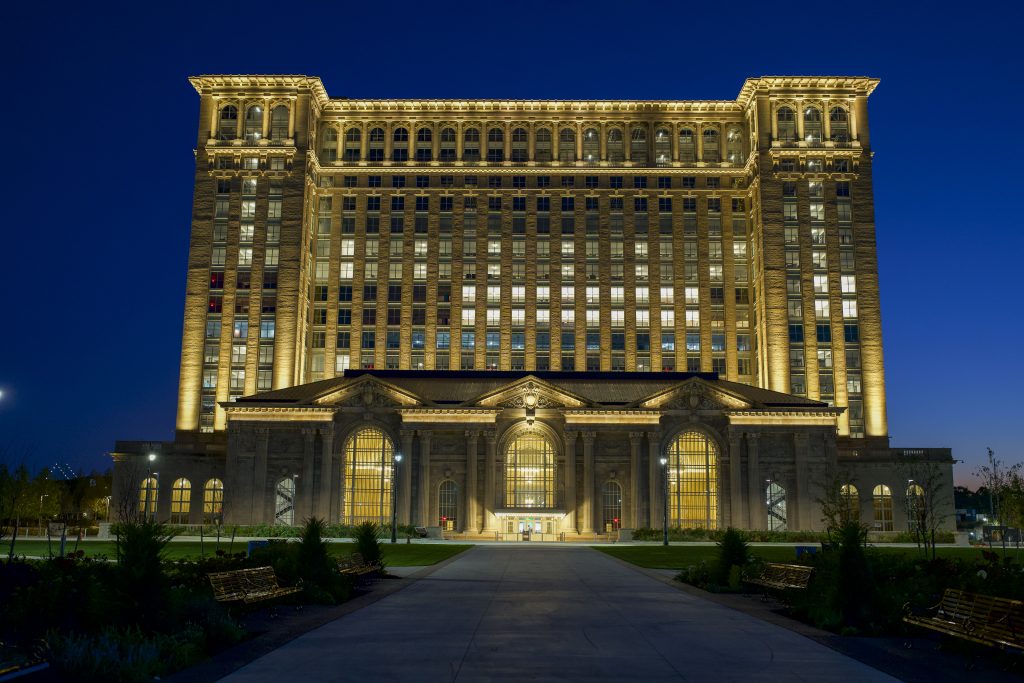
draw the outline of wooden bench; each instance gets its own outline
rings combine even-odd
[[[303,589],[299,586],[291,587],[283,587],[278,584],[276,574],[271,566],[243,569],[223,572],[209,573],[208,577],[213,588],[215,600],[219,602],[236,602],[253,603],[285,596],[299,592]]]
[[[762,587],[766,600],[768,590],[801,590],[806,589],[813,574],[814,568],[805,565],[774,563],[765,563],[757,576],[748,577],[744,578],[745,583]]]
[[[367,563],[359,552],[355,552],[338,560],[338,569],[342,574],[360,577],[373,574],[381,569],[380,563]]]
[[[1024,602],[1010,599],[971,593],[955,589],[946,589],[941,600],[938,604],[924,610],[912,610],[908,604],[905,609],[904,622],[976,643],[1022,652],[1024,648]]]

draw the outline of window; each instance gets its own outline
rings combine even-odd
[[[494,163],[504,161],[504,132],[498,128],[493,128],[488,131],[487,152],[487,161]]]
[[[464,130],[463,153],[463,161],[472,162],[476,162],[480,161],[480,134],[478,129],[472,128]]]
[[[654,137],[654,152],[656,165],[661,166],[667,166],[672,162],[671,135],[668,129],[660,128],[656,130]]]
[[[224,486],[220,479],[214,478],[207,481],[204,487],[204,507],[203,511],[205,524],[221,523],[223,519],[223,508]]]
[[[608,161],[615,163],[620,163],[624,161],[624,154],[623,133],[621,129],[613,128],[608,133],[607,149]],[[621,187],[621,179],[618,186]]]
[[[609,533],[617,531],[621,527],[622,515],[622,489],[618,482],[614,481],[608,481],[602,487],[602,491],[601,495],[602,499],[603,521],[602,527],[605,533]]]
[[[172,487],[171,510],[170,520],[172,524],[188,524],[189,520],[191,489],[191,485],[188,479],[182,478],[175,480]]]
[[[837,142],[849,142],[849,118],[846,110],[841,107],[835,107],[831,109],[829,116],[830,120],[830,130],[831,140]]]
[[[689,430],[677,436],[668,449],[667,478],[669,514],[669,524],[675,527],[717,529],[717,472],[718,448],[705,434]]]
[[[680,161],[686,163],[692,163],[696,161],[696,148],[694,136],[692,130],[688,128],[684,128],[679,133],[679,151]]]
[[[597,163],[600,159],[600,136],[598,131],[593,128],[587,128],[583,134],[583,161],[590,163]]]
[[[278,105],[272,109],[270,125],[270,136],[271,140],[278,142],[282,141],[289,137],[289,111],[287,106],[283,105]]]
[[[709,128],[703,131],[703,162],[709,162],[716,163],[720,161],[720,154],[719,143],[720,137],[717,129]]]
[[[399,127],[394,130],[392,135],[393,139],[392,150],[392,160],[398,162],[405,162],[409,160],[408,146],[409,134],[407,128]]]
[[[224,140],[230,140],[237,138],[238,110],[236,106],[228,105],[221,109],[218,121],[217,138]]]
[[[293,525],[295,520],[295,494],[296,490],[295,479],[291,477],[287,477],[279,480],[275,488],[275,503],[274,524],[289,526]]]
[[[528,431],[515,438],[508,446],[505,455],[505,506],[513,508],[555,508],[554,478],[555,460],[555,451],[550,441],[538,431]]]
[[[794,142],[796,139],[796,124],[793,110],[788,107],[783,107],[777,110],[777,117],[778,139],[783,142]]]
[[[244,129],[245,141],[252,143],[257,142],[262,136],[263,109],[257,105],[253,105],[248,108],[245,116]]]
[[[444,128],[440,134],[440,139],[439,160],[443,162],[451,162],[456,161],[456,133],[454,129],[450,128]]]
[[[927,528],[927,519],[928,513],[925,505],[924,490],[919,484],[914,483],[910,483],[906,491],[907,513],[908,530],[912,532],[924,532]]]
[[[550,129],[543,128],[536,130],[535,137],[535,160],[539,162],[548,162],[552,161],[552,135]],[[538,187],[541,187],[541,178],[538,176]]]
[[[786,490],[776,482],[770,480],[766,489],[766,501],[768,520],[768,526],[770,531],[787,531],[786,495]]]
[[[141,482],[139,492],[139,511],[145,517],[154,517],[156,513],[159,486],[158,481],[155,477],[148,477]]]
[[[631,132],[630,151],[631,161],[635,164],[646,164],[648,160],[647,139],[647,132],[645,128],[637,126],[633,128]]]
[[[567,128],[559,130],[559,150],[558,154],[560,162],[576,162],[576,134],[574,130]]]
[[[369,521],[382,524],[390,521],[393,469],[393,447],[390,440],[380,429],[369,427],[359,430],[348,439],[345,448],[345,474],[342,517],[343,523],[354,524]]]
[[[852,484],[845,484],[840,487],[840,495],[842,503],[841,515],[842,521],[847,521],[860,522],[860,508],[859,493],[857,487]]]
[[[439,511],[439,524],[444,531],[455,531],[458,527],[458,488],[455,482],[450,480],[446,480],[441,483],[438,491]]]
[[[874,518],[874,531],[893,531],[893,510],[891,490],[887,485],[880,484],[874,487],[872,494],[872,502]]]

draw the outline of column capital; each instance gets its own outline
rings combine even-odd
[[[479,430],[465,430],[465,436],[468,438],[478,438],[479,434]]]
[[[423,428],[415,430],[417,434],[421,440],[427,442],[431,439],[433,434],[432,430],[422,429]]]
[[[749,443],[756,444],[758,439],[760,435],[758,432],[745,432],[745,435]]]
[[[264,438],[268,436],[270,431],[269,427],[263,426],[259,426],[254,428],[254,433],[259,437]]]
[[[581,431],[585,446],[593,445],[593,444],[597,437],[597,431]]]
[[[497,431],[493,429],[489,429],[482,432],[489,446],[494,447],[497,441]]]
[[[302,431],[303,437],[307,440],[312,440],[315,436],[317,432],[317,428],[313,427],[303,427],[301,431]]]
[[[643,437],[643,432],[629,432],[629,438],[631,445],[635,447],[640,445]]]
[[[806,446],[809,442],[809,434],[802,431],[798,431],[793,433],[794,439],[797,443],[801,443]]]

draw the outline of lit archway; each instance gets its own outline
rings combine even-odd
[[[444,531],[455,531],[458,527],[458,488],[455,482],[450,480],[445,480],[440,485],[438,490],[439,496],[439,524]]]
[[[172,524],[187,524],[189,520],[191,492],[191,484],[189,480],[185,478],[180,478],[175,480],[172,487],[171,506],[171,515],[170,520]]]
[[[555,448],[546,436],[539,431],[528,431],[522,433],[509,443],[505,451],[505,503],[508,508],[553,508],[555,504],[554,474],[555,470]]]
[[[696,431],[687,431],[676,437],[668,448],[668,513],[670,525],[675,527],[715,529],[718,523],[717,477],[718,449],[715,443],[705,435]]]
[[[622,489],[618,482],[614,481],[609,481],[603,484],[601,498],[602,498],[603,520],[602,528],[607,533],[612,533],[621,528],[622,516]]]
[[[359,430],[348,439],[345,448],[345,473],[342,518],[345,523],[354,524],[370,521],[380,524],[390,523],[391,512],[394,450],[391,440],[379,429],[374,427],[366,427]]]
[[[874,517],[875,531],[893,531],[893,510],[891,489],[886,485],[880,484],[873,488],[872,498]]]
[[[222,520],[223,508],[224,486],[220,479],[214,478],[207,481],[204,487],[204,523],[218,523]]]

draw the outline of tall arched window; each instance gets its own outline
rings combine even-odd
[[[191,484],[189,480],[185,478],[180,478],[175,480],[172,487],[171,510],[170,520],[172,524],[187,524],[189,520],[191,489]]]
[[[288,138],[289,130],[289,111],[287,106],[283,105],[278,105],[272,109],[270,127],[270,136],[273,141],[281,141]]]
[[[381,128],[372,128],[368,137],[368,143],[367,160],[371,162],[379,162],[384,161],[385,143],[385,131]]]
[[[679,149],[680,161],[686,163],[694,163],[696,160],[696,144],[693,132],[690,128],[683,128],[679,134]]]
[[[717,525],[717,472],[718,450],[714,442],[700,432],[688,431],[677,436],[668,449],[668,488],[669,524],[675,527],[715,529]]]
[[[597,129],[589,128],[583,132],[583,161],[590,163],[596,163],[600,161],[600,135]]]
[[[553,508],[555,504],[554,477],[555,451],[549,440],[541,432],[531,431],[520,435],[508,445],[505,455],[505,503],[508,508]]]
[[[716,163],[720,161],[720,138],[719,133],[716,129],[708,128],[703,131],[703,156],[702,160],[705,162]]]
[[[535,133],[535,161],[540,162],[552,162],[552,137],[551,130],[546,128],[540,128]]]
[[[741,128],[730,128],[726,135],[727,161],[732,165],[737,166],[742,165],[744,160],[743,149],[743,137]]]
[[[601,498],[602,496],[603,522],[602,527],[606,533],[614,532],[621,528],[622,514],[622,489],[618,482],[614,481],[609,481],[603,484]]]
[[[218,125],[217,138],[224,140],[229,140],[237,138],[238,110],[234,105],[227,105],[220,110],[218,121]]]
[[[393,446],[391,441],[379,428],[367,427],[361,429],[348,439],[345,449],[345,488],[343,496],[343,521],[350,524],[371,521],[382,524],[390,521],[393,472]]]
[[[248,108],[246,112],[244,124],[244,133],[246,141],[250,142],[257,142],[262,136],[263,108],[257,105],[253,105]]]
[[[614,128],[608,132],[608,140],[607,147],[608,161],[614,163],[620,163],[624,161],[624,146],[622,129]]]
[[[839,107],[833,107],[830,112],[830,133],[832,141],[841,142],[845,142],[849,141],[849,118],[846,109]]]
[[[416,141],[415,158],[417,162],[428,162],[432,160],[432,133],[431,129],[425,127],[418,130],[416,136]]]
[[[671,133],[666,128],[658,128],[655,132],[654,142],[655,154],[655,163],[659,166],[669,166],[672,160],[671,139]]]
[[[517,128],[512,131],[511,138],[511,161],[517,163],[524,163],[528,161],[528,133],[526,129],[522,128]]]
[[[403,127],[399,127],[393,130],[392,151],[392,161],[399,162],[406,162],[409,158],[409,134],[407,129]]]
[[[925,521],[926,511],[924,496],[924,489],[918,484],[911,482],[906,491],[907,515],[908,531],[924,531],[926,527]]]
[[[792,109],[788,107],[782,107],[777,110],[777,118],[778,140],[785,142],[792,142],[796,140],[796,125],[794,113]]]
[[[575,131],[569,128],[562,128],[559,133],[559,150],[558,154],[560,162],[576,162],[576,135]]]
[[[633,128],[631,132],[630,151],[631,162],[638,164],[646,164],[648,160],[647,137],[647,133],[644,128],[639,126]]]
[[[820,110],[814,107],[807,107],[804,112],[804,137],[805,141],[812,144],[816,144],[822,142],[822,120]]]
[[[440,138],[439,160],[443,162],[453,162],[457,160],[457,144],[456,131],[452,128],[444,128],[440,134]]]
[[[495,163],[504,161],[504,133],[502,129],[498,128],[492,128],[488,130],[487,151],[487,161]]]
[[[275,505],[274,524],[292,526],[295,522],[295,499],[296,487],[294,478],[290,477],[286,477],[279,480],[276,485],[275,490]]]
[[[774,531],[783,531],[787,530],[787,519],[786,492],[784,488],[776,482],[770,481],[766,489],[766,502],[768,517],[768,529]]]
[[[874,487],[872,495],[872,500],[874,516],[874,527],[876,531],[893,531],[893,511],[891,490],[887,485],[881,484]]]
[[[320,160],[329,162],[336,161],[337,157],[338,130],[332,127],[326,127],[323,132],[320,154]]]
[[[463,161],[470,162],[480,162],[480,134],[478,129],[474,128],[469,128],[464,131],[463,152]]]
[[[344,143],[344,160],[348,162],[356,162],[360,160],[361,152],[361,133],[360,128],[352,127],[345,130]]]
[[[224,486],[220,479],[214,478],[207,481],[204,487],[204,524],[219,523],[223,521],[223,508]]]
[[[847,522],[851,521],[856,522],[860,522],[860,508],[859,493],[857,487],[852,484],[845,484],[840,487],[840,497],[843,504],[840,515],[843,522]]]
[[[158,498],[158,481],[156,477],[148,477],[140,483],[139,494],[139,510],[146,519],[156,514]]]
[[[450,480],[445,480],[440,484],[439,491],[439,524],[444,531],[455,531],[458,527],[458,489],[456,483]]]

